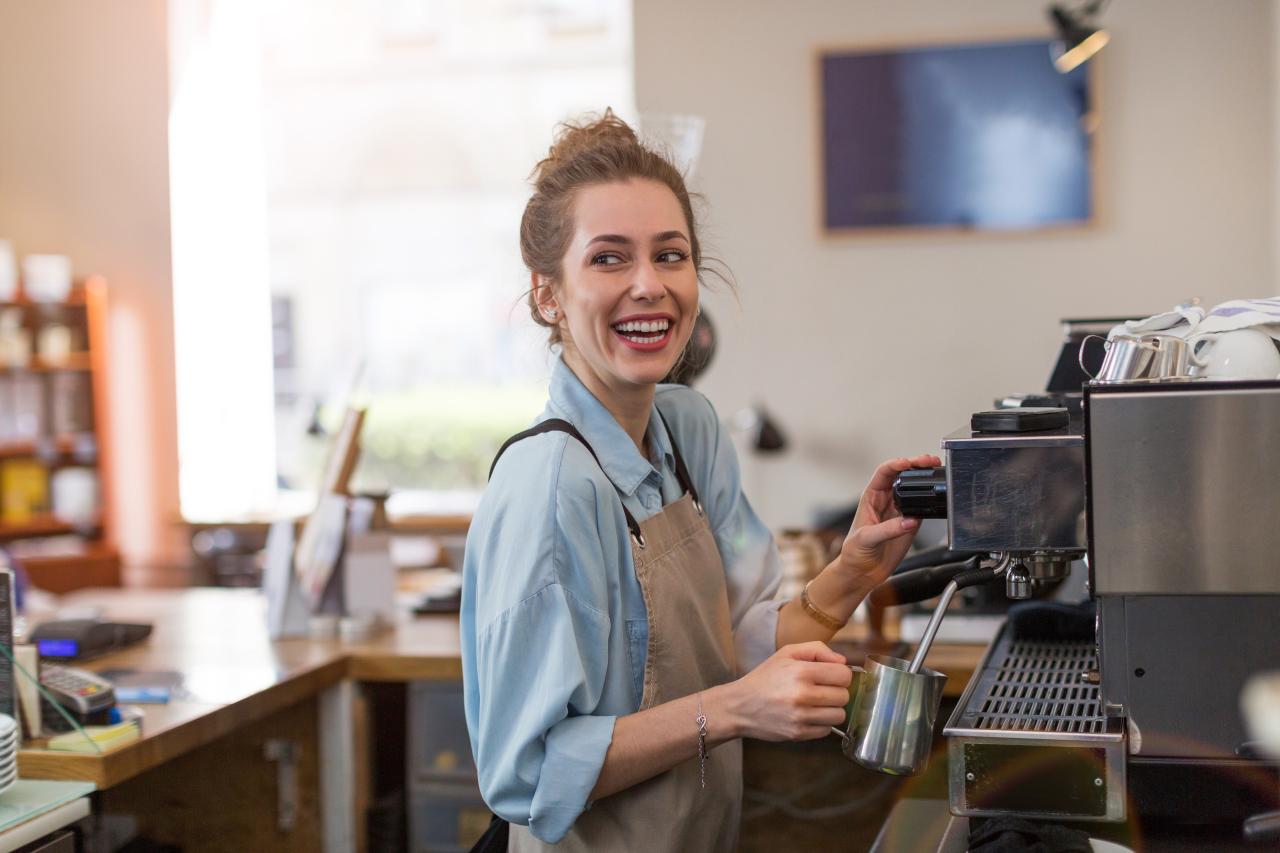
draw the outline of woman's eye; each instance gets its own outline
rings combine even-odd
[[[611,252],[607,252],[594,255],[591,261],[592,265],[608,266],[622,263],[623,259],[618,254]]]
[[[687,258],[687,254],[679,250],[672,249],[661,252],[656,260],[660,263],[677,263],[681,262]]]

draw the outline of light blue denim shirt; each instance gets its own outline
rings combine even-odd
[[[599,465],[581,443],[562,432],[545,433],[518,441],[503,454],[474,516],[466,543],[460,621],[466,717],[484,799],[495,813],[549,843],[563,838],[585,807],[611,741],[615,718],[639,710],[648,633],[647,615],[630,548],[623,503],[640,522],[681,496],[668,433],[654,411],[648,429],[653,458],[646,459],[612,416],[560,359],[555,359],[546,408],[537,421],[559,417],[573,424],[596,451]],[[660,385],[654,400],[671,428],[704,507],[723,561],[740,671],[749,670],[774,652],[781,564],[773,538],[743,495],[735,451],[708,400],[685,386]]]

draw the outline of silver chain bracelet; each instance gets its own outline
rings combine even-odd
[[[707,718],[702,708],[700,691],[697,695],[698,712],[695,720],[699,728],[698,735],[698,755],[700,762],[700,769],[701,787],[705,790],[705,774],[708,755],[706,747],[707,729]]]

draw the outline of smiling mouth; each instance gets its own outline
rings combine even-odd
[[[665,343],[670,336],[672,329],[672,322],[666,319],[657,319],[644,321],[630,321],[614,324],[611,329],[626,343],[647,348]]]

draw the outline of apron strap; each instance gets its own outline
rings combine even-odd
[[[676,467],[677,478],[685,492],[689,494],[699,514],[704,515],[703,507],[678,447],[674,434],[661,411],[655,407],[666,431],[671,444]]]
[[[491,478],[499,459],[510,446],[523,439],[549,432],[563,432],[571,436],[585,447],[599,466],[599,459],[592,447],[576,428],[570,423],[562,419],[554,418],[542,422],[529,429],[512,436],[500,448],[491,465],[489,476]],[[640,548],[646,547],[638,522],[623,503],[622,508],[632,537]]]

